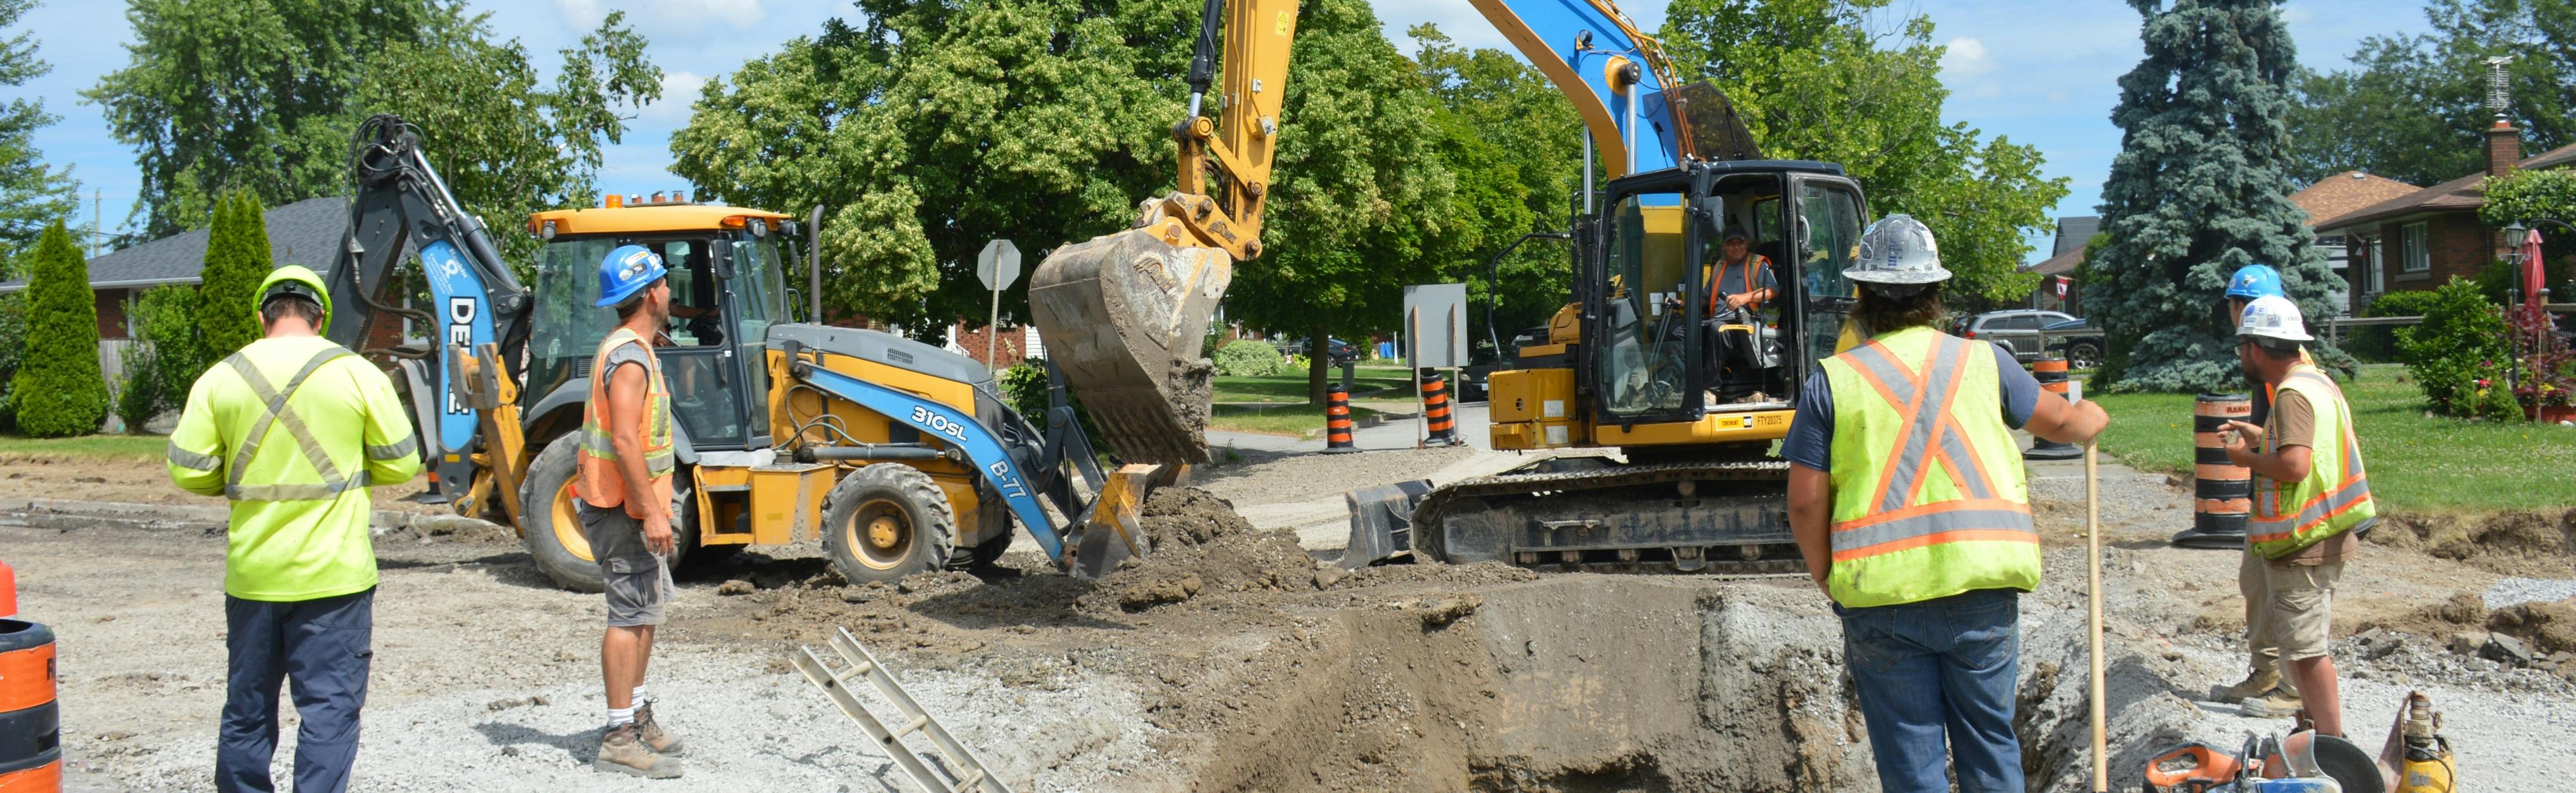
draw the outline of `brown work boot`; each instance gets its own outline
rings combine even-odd
[[[2300,693],[2285,686],[2280,686],[2261,696],[2247,698],[2243,701],[2240,714],[2247,717],[2264,718],[2289,717],[2301,711],[2303,704]]]
[[[2257,669],[2250,671],[2244,680],[2220,690],[2215,694],[2215,699],[2220,702],[2239,702],[2265,694],[2281,686],[2282,678],[2277,669]]]
[[[662,727],[653,717],[652,703],[648,701],[640,704],[634,714],[634,721],[640,740],[657,754],[677,756],[683,753],[683,747],[680,739]]]
[[[656,753],[641,740],[639,731],[634,724],[624,724],[613,728],[603,735],[601,746],[593,764],[595,771],[612,772],[653,779],[679,778],[683,771],[680,759]]]

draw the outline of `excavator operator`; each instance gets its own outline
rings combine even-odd
[[[1724,233],[1720,259],[1703,266],[1704,291],[1708,296],[1706,316],[1716,316],[1720,308],[1720,295],[1727,310],[1740,308],[1759,312],[1763,304],[1777,298],[1777,285],[1772,263],[1767,257],[1750,252],[1749,234],[1740,226],[1729,226]]]

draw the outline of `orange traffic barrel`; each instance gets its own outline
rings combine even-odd
[[[1358,451],[1353,440],[1354,423],[1350,415],[1347,386],[1340,383],[1327,384],[1326,454],[1350,453]]]
[[[2235,549],[2243,547],[2251,500],[2250,470],[2230,463],[2220,438],[2227,422],[2247,420],[2251,410],[2250,396],[2243,394],[2199,394],[2194,410],[2195,465],[2194,470],[2195,505],[2194,526],[2173,536],[2170,542],[2181,547]]]
[[[1457,435],[1444,376],[1436,372],[1425,375],[1421,385],[1427,434],[1426,444],[1455,446],[1463,443]]]
[[[14,570],[4,561],[0,561],[0,619],[15,618],[17,609]]]
[[[2043,357],[2033,362],[2032,373],[2043,391],[2056,394],[2058,398],[2065,398],[2069,392],[2068,377],[2068,362],[2063,357]],[[2034,436],[2032,447],[2024,452],[2025,459],[2048,460],[2059,460],[2076,458],[2082,455],[2082,449],[2074,445],[2050,440]]]
[[[37,793],[61,790],[61,761],[59,719],[55,701],[56,681],[54,636],[45,626],[30,622],[0,619],[0,791]]]

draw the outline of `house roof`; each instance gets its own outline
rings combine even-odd
[[[92,289],[137,288],[166,284],[198,284],[210,235],[208,229],[195,229],[128,247],[87,260]],[[277,266],[297,264],[325,273],[334,263],[348,224],[349,199],[345,197],[323,197],[301,201],[270,209],[263,214],[272,262]],[[0,283],[0,294],[25,289],[24,279]]]
[[[2080,242],[2070,248],[2066,248],[2060,253],[2029,268],[2029,272],[2045,275],[2058,275],[2069,274],[2084,260],[2085,246]]]
[[[2484,205],[2483,188],[2488,173],[2481,171],[2314,222],[2312,226],[2321,231],[2343,228],[2409,215],[2447,211],[2473,211]],[[2560,167],[2576,161],[2576,143],[2522,160],[2516,167],[2524,170]]]
[[[2051,253],[2052,257],[2063,254],[2071,250],[2082,250],[2093,235],[2099,232],[2101,221],[2100,216],[2069,216],[2057,218],[2055,239]]]
[[[2328,176],[2292,194],[2289,199],[2308,214],[2312,224],[2319,220],[2336,218],[2353,211],[2410,195],[2420,190],[2418,186],[2400,181],[2355,170]]]

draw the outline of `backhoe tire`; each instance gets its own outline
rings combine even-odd
[[[578,517],[578,500],[571,488],[578,475],[579,435],[566,434],[547,444],[531,464],[522,486],[521,499],[526,525],[522,529],[523,542],[539,571],[559,586],[576,592],[597,593],[603,591],[601,572]],[[683,507],[672,514],[676,549],[669,561],[676,571],[698,541],[688,509]],[[684,490],[679,500],[685,505],[691,503]]]
[[[832,566],[851,584],[895,581],[915,573],[944,568],[952,551],[956,528],[953,508],[932,478],[914,467],[893,463],[875,463],[843,476],[826,497],[823,519],[823,543]]]

